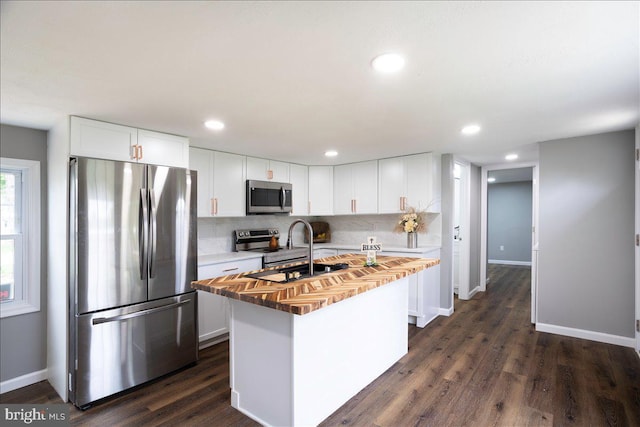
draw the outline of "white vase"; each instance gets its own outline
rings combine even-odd
[[[419,233],[413,232],[408,232],[407,235],[407,248],[414,249],[412,248],[417,248],[417,234]]]

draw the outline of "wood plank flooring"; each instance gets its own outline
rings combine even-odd
[[[424,329],[409,326],[409,353],[324,421],[323,426],[640,426],[640,360],[632,349],[536,332],[530,321],[530,272],[528,268],[492,265],[489,271],[491,281],[487,292],[478,294],[470,301],[456,301],[454,315],[438,318]],[[83,426],[257,426],[255,422],[230,407],[228,344],[222,343],[201,351],[199,364],[104,402],[84,412],[71,408],[71,425]],[[61,403],[60,399],[46,381],[0,395],[0,403]]]

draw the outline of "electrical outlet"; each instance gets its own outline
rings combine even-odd
[[[501,250],[499,251],[504,251],[504,246],[502,245],[500,245],[499,249]]]

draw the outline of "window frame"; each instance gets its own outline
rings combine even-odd
[[[40,311],[41,272],[41,197],[40,162],[35,160],[19,159],[0,157],[0,168],[7,169],[20,170],[22,174],[21,193],[21,238],[12,239],[22,247],[20,251],[16,251],[15,257],[16,265],[21,257],[21,283],[18,284],[18,275],[14,278],[16,283],[14,293],[17,298],[12,301],[0,303],[0,318],[5,318]]]

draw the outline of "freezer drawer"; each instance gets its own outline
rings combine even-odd
[[[92,402],[166,374],[189,364],[197,360],[197,292],[193,292],[183,295],[112,310],[76,316],[77,337],[76,341],[75,362],[76,368],[70,385],[72,402],[80,408]]]

